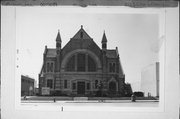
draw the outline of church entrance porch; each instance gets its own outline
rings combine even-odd
[[[85,82],[83,81],[78,81],[77,84],[77,94],[80,95],[84,95],[85,93]]]

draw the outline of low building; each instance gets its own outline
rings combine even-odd
[[[34,92],[35,88],[34,87],[35,79],[31,78],[27,76],[21,75],[21,96],[25,96],[23,95],[29,96],[34,95]]]
[[[149,65],[142,70],[141,75],[141,91],[145,92],[144,93],[144,96],[152,96],[159,97],[159,62],[156,62],[156,63]]]

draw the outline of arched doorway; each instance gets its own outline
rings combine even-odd
[[[85,81],[78,81],[77,84],[77,94],[82,95],[86,94],[85,93]]]
[[[109,83],[109,89],[110,93],[115,94],[116,92],[117,87],[116,86],[116,82],[112,81]]]

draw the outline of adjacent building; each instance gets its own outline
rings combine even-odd
[[[101,49],[94,41],[86,32],[82,25],[79,30],[69,41],[64,47],[61,47],[62,40],[59,30],[56,39],[56,48],[48,48],[46,45],[43,56],[43,64],[41,70],[39,74],[39,90],[40,94],[44,93],[51,95],[60,95],[83,96],[92,96],[96,95],[98,91],[101,91],[103,96],[123,96],[125,92],[125,75],[121,64],[117,46],[115,49],[107,49],[107,38],[105,32],[102,35],[102,39],[98,39],[102,43]],[[45,92],[42,91],[46,89]],[[110,40],[113,42],[113,39]],[[49,93],[48,91],[49,88]]]
[[[24,95],[29,96],[35,95],[34,94],[34,87],[35,79],[31,78],[27,76],[21,75],[21,96],[26,96]]]
[[[141,73],[141,91],[143,91],[145,96],[150,96],[159,97],[159,62],[157,62],[155,63],[150,65],[144,68]]]

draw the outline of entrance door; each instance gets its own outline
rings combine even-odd
[[[80,81],[76,84],[78,84],[77,89],[77,93],[81,95],[85,94],[85,82],[81,81]]]
[[[109,91],[113,94],[117,93],[116,92],[116,83],[114,82],[110,82],[109,85]]]

